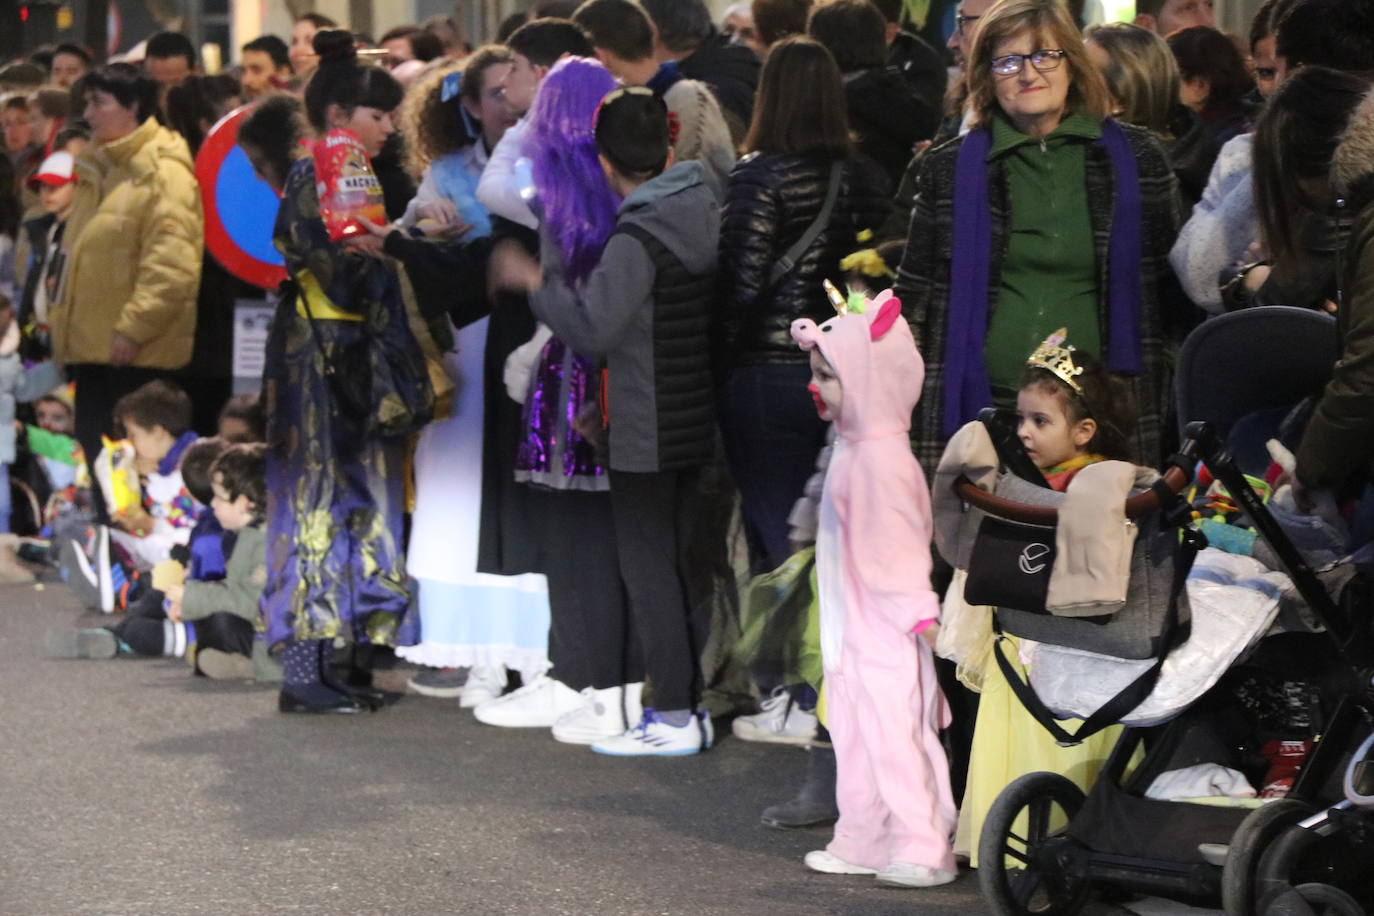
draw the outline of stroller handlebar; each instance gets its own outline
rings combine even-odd
[[[1054,507],[1028,505],[1009,500],[978,488],[964,474],[955,479],[954,490],[961,500],[984,512],[1009,521],[1038,526],[1055,526],[1058,521],[1058,510]],[[1125,516],[1130,519],[1138,519],[1159,511],[1161,506],[1158,494],[1150,490],[1127,499],[1125,503]],[[1171,466],[1163,475],[1164,484],[1175,493],[1181,492],[1190,482],[1191,477],[1177,466]]]

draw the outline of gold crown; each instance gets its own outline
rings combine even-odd
[[[1084,372],[1083,368],[1075,365],[1072,355],[1077,350],[1071,345],[1066,345],[1067,329],[1060,328],[1044,340],[1027,361],[1027,365],[1048,370],[1061,380],[1081,397],[1084,393],[1076,378]]]

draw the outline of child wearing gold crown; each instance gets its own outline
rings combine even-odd
[[[1129,430],[1134,429],[1134,410],[1129,387],[1094,358],[1068,344],[1064,328],[1047,338],[1029,358],[1017,392],[1018,437],[1026,452],[1054,490],[1063,491],[1081,468],[1105,460],[1130,460]],[[970,864],[977,868],[977,843],[987,812],[1005,787],[1024,774],[1041,771],[1061,773],[1087,792],[1121,733],[1120,725],[1106,728],[1073,747],[1062,748],[1015,698],[999,666],[987,663],[982,672],[982,690],[971,751],[967,785],[959,817],[954,850],[969,854]],[[1006,653],[1014,666],[1020,667],[1019,651]]]

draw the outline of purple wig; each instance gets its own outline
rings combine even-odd
[[[618,85],[604,65],[590,58],[570,57],[557,62],[542,82],[530,115],[530,126],[524,141],[524,153],[531,158],[533,181],[543,209],[544,226],[558,244],[568,281],[576,284],[585,278],[598,261],[603,247],[613,231],[620,202],[601,171],[594,134],[594,116],[603,97]]]

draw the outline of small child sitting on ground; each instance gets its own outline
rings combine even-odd
[[[230,445],[214,463],[211,470],[213,515],[225,532],[237,535],[222,580],[192,579],[182,584],[170,584],[165,590],[168,619],[195,631],[196,651],[193,663],[200,672],[212,678],[246,678],[266,664],[265,643],[253,637],[260,624],[258,605],[266,580],[265,535],[262,521],[266,505],[265,446],[245,443]]]
[[[265,461],[262,445],[231,444],[217,437],[199,440],[187,449],[181,469],[189,491],[213,509],[202,514],[187,546],[174,549],[175,558],[158,565],[153,574],[154,587],[143,594],[123,621],[109,628],[49,631],[49,654],[58,658],[109,658],[119,654],[188,658],[197,672],[212,678],[253,678],[267,683],[281,680],[278,666],[267,657],[263,642],[254,638],[259,619],[257,604],[265,578],[265,547],[260,515],[265,504]]]
[[[233,549],[232,536],[226,535],[214,512],[202,510],[186,545],[174,548],[171,557],[153,569],[151,588],[143,592],[130,606],[123,620],[109,627],[84,630],[51,630],[48,635],[49,654],[55,657],[84,658],[109,658],[121,653],[155,657],[183,657],[194,637],[189,638],[184,626],[168,620],[164,605],[165,596],[159,588],[165,581],[182,582],[187,579],[212,580],[223,578],[225,571],[225,554]],[[231,444],[217,437],[197,440],[185,450],[180,468],[185,487],[199,504],[206,505],[212,501],[211,468]]]
[[[128,446],[104,452],[95,464],[112,522],[110,526],[96,525],[87,543],[67,542],[63,559],[64,578],[87,606],[108,612],[125,609],[143,588],[143,574],[169,556],[173,547],[186,544],[200,508],[184,487],[179,465],[183,452],[197,438],[190,428],[192,406],[186,393],[172,384],[156,379],[120,399],[115,408],[115,421],[127,434]],[[131,451],[138,480],[138,494],[122,499],[119,492],[126,469],[117,463]]]

